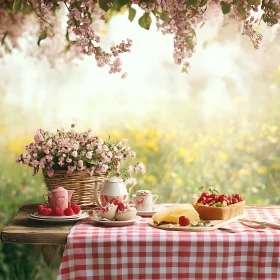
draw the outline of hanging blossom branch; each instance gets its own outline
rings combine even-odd
[[[13,28],[21,23],[23,18],[34,12],[40,20],[40,24],[45,23],[46,27],[42,30],[38,40],[38,46],[42,40],[53,36],[51,18],[57,16],[56,12],[63,4],[67,9],[67,25],[66,40],[69,48],[75,47],[79,49],[81,53],[94,57],[99,67],[109,66],[109,73],[122,73],[120,55],[130,51],[132,44],[132,39],[123,40],[120,44],[110,48],[109,53],[100,46],[100,37],[94,24],[100,20],[106,24],[112,16],[120,12],[127,11],[129,20],[133,21],[137,15],[134,6],[140,7],[144,13],[138,18],[139,25],[148,31],[154,19],[159,30],[165,35],[173,35],[174,45],[173,57],[175,63],[182,66],[182,71],[187,72],[190,65],[190,60],[194,53],[197,44],[196,31],[212,16],[211,11],[219,8],[224,16],[225,21],[234,20],[241,23],[242,29],[242,34],[248,36],[256,49],[260,47],[262,36],[257,30],[261,20],[269,26],[280,25],[280,0],[274,0],[97,0],[32,0],[12,0],[10,1],[2,1],[0,5],[0,39],[2,43],[2,48],[7,45],[8,40],[12,41],[14,47],[17,38],[22,36],[23,28],[18,28],[16,32],[11,32]],[[127,74],[123,73],[121,78],[125,78]],[[7,25],[12,22],[12,26]]]
[[[121,66],[122,64],[119,55],[126,52],[130,52],[130,49],[132,45],[132,40],[127,38],[127,42],[123,41],[118,45],[111,47],[111,52],[109,53],[102,49],[98,44],[100,42],[100,38],[91,27],[92,19],[91,14],[94,14],[94,11],[97,7],[97,1],[90,1],[92,0],[83,1],[81,5],[79,6],[80,1],[74,0],[66,0],[68,1],[63,1],[69,12],[68,16],[69,20],[67,22],[67,29],[71,29],[75,36],[75,40],[69,41],[79,47],[84,54],[89,55],[94,55],[98,66],[101,67],[108,65],[110,69],[108,73],[118,73],[122,71]],[[122,78],[126,77],[127,73],[122,74]],[[105,20],[105,15],[101,19]]]

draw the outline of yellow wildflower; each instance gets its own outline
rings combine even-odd
[[[245,177],[250,175],[251,171],[250,169],[240,169],[238,173],[239,176],[241,177]]]
[[[149,148],[153,150],[153,152],[157,153],[159,149],[158,148],[155,142],[156,141],[148,141],[146,145],[148,149]]]
[[[278,130],[278,126],[274,125],[270,127],[271,132],[273,133],[277,131]]]
[[[185,163],[188,164],[194,161],[194,156],[190,156],[185,159]]]
[[[246,146],[245,149],[246,152],[251,153],[255,151],[255,148],[252,146]]]
[[[261,175],[265,175],[267,172],[267,167],[263,166],[259,168],[258,168],[257,172]]]
[[[239,150],[243,150],[243,143],[240,142],[236,144],[236,146]]]
[[[271,163],[271,168],[275,170],[280,170],[280,163],[273,163],[272,165]]]

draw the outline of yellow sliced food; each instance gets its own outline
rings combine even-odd
[[[191,204],[179,204],[181,205],[176,205],[172,207],[165,208],[159,211],[152,216],[152,218],[156,223],[165,222],[172,223],[176,224],[179,223],[179,217],[181,216],[185,216],[189,218],[191,223],[192,222],[199,222],[200,218],[198,213]]]

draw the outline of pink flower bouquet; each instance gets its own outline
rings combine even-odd
[[[17,164],[24,164],[33,167],[33,175],[37,175],[40,169],[46,172],[50,178],[57,170],[67,170],[67,173],[71,173],[78,170],[86,170],[90,176],[97,174],[101,175],[104,174],[113,173],[113,175],[120,176],[123,172],[126,177],[132,173],[135,172],[145,173],[145,168],[142,162],[138,162],[134,165],[130,165],[125,169],[121,171],[121,164],[129,157],[135,157],[136,153],[130,150],[130,147],[126,145],[127,139],[123,139],[113,144],[110,140],[104,141],[100,138],[93,135],[90,129],[84,132],[78,133],[73,130],[73,124],[72,129],[66,132],[63,129],[53,133],[39,129],[34,136],[35,141],[25,147],[28,153],[29,154],[21,154],[17,160]]]

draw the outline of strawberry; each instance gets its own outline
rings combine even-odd
[[[236,194],[232,196],[234,197],[232,198],[235,198],[239,201],[237,202],[243,201],[243,200],[240,194]]]
[[[56,207],[53,214],[56,216],[64,216],[64,211],[60,208]]]
[[[42,211],[45,207],[46,209],[46,206],[41,204],[39,204],[37,210],[38,214],[41,215],[42,215]]]
[[[189,218],[188,218],[185,216],[180,216],[179,218],[179,222],[180,226],[186,226],[190,224],[190,222]]]
[[[238,203],[238,199],[234,197],[233,196],[232,201],[233,204]]]
[[[74,213],[71,207],[69,207],[64,210],[64,215],[66,216],[70,216],[74,215]]]
[[[73,203],[72,205],[71,203],[71,207],[73,211],[75,214],[79,214],[81,209],[78,205]]]
[[[43,208],[41,212],[42,214],[40,215],[47,216],[51,216],[52,214],[52,209],[50,208],[44,207],[46,208]]]

